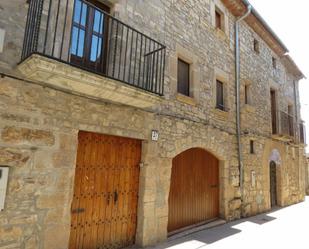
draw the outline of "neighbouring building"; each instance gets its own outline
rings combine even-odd
[[[286,47],[254,9],[244,19],[239,21],[239,50],[235,42],[235,21],[251,8],[246,0],[198,0],[194,1],[128,0],[1,0],[0,6],[0,164],[2,175],[0,187],[0,201],[5,198],[4,207],[0,214],[0,248],[50,248],[54,249],[97,248],[119,248],[134,244],[145,246],[164,241],[169,234],[219,218],[229,221],[268,211],[275,205],[287,206],[304,200],[306,166],[304,127],[300,114],[298,83],[304,76],[288,54]],[[236,51],[240,52],[240,75],[236,71]],[[237,74],[241,78],[237,86]]]
[[[305,166],[306,168],[306,174],[305,172],[306,180],[306,194],[309,195],[309,156],[308,152],[306,156],[307,158],[307,165]]]

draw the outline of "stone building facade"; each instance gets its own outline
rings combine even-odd
[[[305,169],[306,173],[305,172],[306,179],[306,194],[309,195],[309,156],[307,152],[307,160],[306,171]]]
[[[305,200],[305,168],[304,143],[300,140],[301,132],[298,127],[301,122],[298,83],[303,76],[291,58],[286,55],[287,49],[254,12],[240,23],[241,84],[240,88],[241,130],[241,150],[243,157],[243,188],[240,188],[240,171],[237,151],[235,90],[235,48],[234,27],[236,19],[247,11],[244,1],[237,0],[151,1],[127,0],[101,1],[110,6],[112,14],[126,24],[166,46],[163,95],[155,94],[91,72],[37,53],[32,55],[21,62],[22,49],[27,39],[24,40],[29,4],[25,0],[4,1],[0,2],[0,26],[4,39],[0,53],[0,165],[10,167],[4,210],[0,212],[0,248],[68,248],[71,229],[71,206],[73,198],[79,131],[85,131],[142,140],[135,243],[142,246],[151,245],[166,239],[168,235],[169,199],[173,160],[177,155],[192,148],[200,148],[212,154],[219,162],[219,212],[218,217],[229,221],[271,210],[270,177],[270,162],[276,163],[276,179],[277,205],[286,206]],[[275,91],[277,111],[287,113],[292,106],[294,134],[288,137],[281,134],[272,134],[271,91]],[[177,93],[177,64],[179,57],[190,65],[190,97]],[[223,82],[225,110],[216,109],[216,80]],[[74,1],[61,1],[62,5],[68,4],[68,15],[72,15]],[[41,24],[46,22],[47,11],[44,4]],[[153,131],[158,132],[159,136],[157,141],[151,137]],[[220,15],[221,28],[216,27]],[[56,28],[55,20],[51,19],[52,27]],[[282,119],[279,114],[277,121],[280,125]]]

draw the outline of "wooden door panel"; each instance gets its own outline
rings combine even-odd
[[[271,207],[273,207],[277,205],[277,191],[276,174],[276,164],[273,162],[271,162],[270,165],[270,191]]]
[[[72,204],[71,232],[69,248],[73,249],[82,248],[92,249],[93,248],[119,248],[133,244],[135,237],[138,193],[139,167],[141,152],[141,141],[125,138],[103,135],[87,132],[80,132],[77,156],[74,193]]]
[[[219,185],[218,160],[209,153],[202,149],[195,148],[184,152],[174,158],[173,162],[169,200],[169,212],[168,231],[171,232],[189,226],[212,219],[217,217],[219,213]]]

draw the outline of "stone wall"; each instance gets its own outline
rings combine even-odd
[[[309,195],[309,158],[307,153],[307,156],[305,160],[305,166],[306,168],[305,170],[306,174],[305,172],[306,176],[306,194]]]
[[[238,197],[238,178],[235,169],[230,165],[236,164],[236,158],[230,158],[225,152],[231,149],[231,144],[235,144],[235,136],[198,122],[138,110],[131,108],[94,101],[4,77],[1,81],[0,100],[0,113],[2,121],[0,127],[0,137],[1,164],[10,166],[10,175],[5,210],[0,213],[1,227],[1,246],[14,246],[24,248],[54,248],[55,237],[59,243],[59,248],[66,248],[70,229],[70,207],[72,196],[78,130],[83,130],[128,137],[143,139],[143,165],[141,169],[140,178],[141,183],[140,190],[137,241],[141,244],[152,244],[166,238],[167,219],[168,209],[167,203],[172,159],[178,154],[187,149],[194,147],[200,147],[212,152],[220,159],[220,183],[222,187],[220,195],[220,215],[228,220],[240,218],[239,206],[231,207],[234,197]],[[158,129],[161,138],[158,143],[150,141],[149,137],[152,129]]]
[[[235,17],[230,14],[220,2],[211,0],[145,1],[120,0],[113,8],[113,13],[125,22],[167,46],[167,59],[164,96],[159,105],[152,108],[142,109],[90,99],[47,87],[40,86],[22,79],[16,70],[16,66],[20,59],[27,6],[24,0],[0,2],[0,27],[6,30],[4,52],[0,54],[0,72],[17,76],[20,80],[4,76],[0,80],[0,164],[10,166],[8,189],[5,208],[0,214],[0,248],[56,248],[53,242],[57,241],[57,248],[67,248],[70,229],[70,209],[72,197],[78,131],[82,130],[134,138],[143,140],[142,166],[140,172],[140,183],[136,242],[141,245],[150,245],[167,238],[168,199],[172,159],[184,150],[195,147],[203,148],[212,153],[220,160],[220,216],[228,221],[245,216],[253,215],[270,209],[269,190],[269,164],[273,151],[278,151],[278,185],[279,205],[286,206],[304,199],[304,150],[302,146],[273,139],[271,135],[270,99],[269,92],[271,87],[278,89],[279,107],[286,110],[288,102],[294,104],[293,81],[297,79],[286,70],[281,60],[277,60],[278,70],[272,70],[271,57],[276,55],[244,22],[241,26],[241,105],[242,151],[244,159],[244,198],[241,206],[236,136],[235,131],[234,30]],[[192,100],[179,98],[175,86],[175,63],[178,53],[186,54],[195,61],[194,72],[197,76],[198,86]],[[223,112],[215,109],[215,82],[217,78],[224,79],[228,112]],[[215,3],[226,12],[227,29],[223,32],[214,28],[212,11]],[[244,105],[244,84],[250,84],[250,105]],[[260,40],[260,55],[253,52],[253,38]],[[153,129],[159,131],[159,142],[152,142],[150,136]],[[250,140],[254,141],[254,154],[249,153]],[[299,100],[297,91],[297,112],[299,115]]]

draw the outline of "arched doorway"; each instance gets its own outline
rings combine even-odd
[[[270,164],[270,198],[271,207],[273,207],[277,205],[277,178],[276,163],[273,161],[271,161]]]
[[[194,225],[198,225],[214,219],[219,216],[219,162],[217,158],[203,149],[199,148],[193,148],[183,152],[175,157],[172,164],[171,183],[170,187],[169,200],[168,232],[172,233]]]

